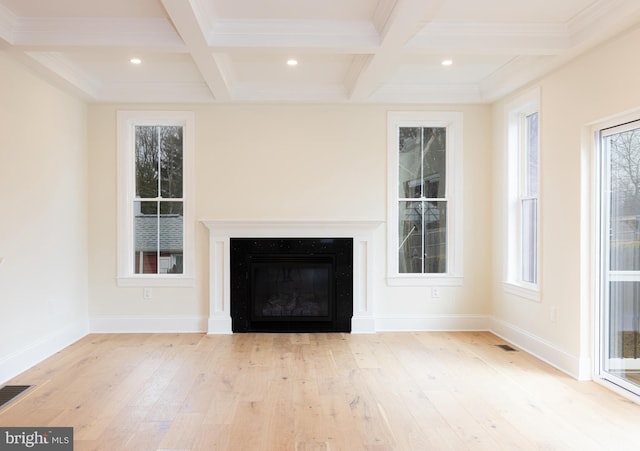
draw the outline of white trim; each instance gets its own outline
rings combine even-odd
[[[13,378],[84,337],[89,333],[89,323],[85,320],[79,320],[53,332],[33,343],[27,345],[3,358],[0,362],[0,384]]]
[[[118,209],[117,228],[117,281],[119,286],[132,286],[189,287],[194,286],[195,276],[195,232],[194,228],[195,196],[195,114],[189,111],[117,111],[118,156],[117,205]],[[163,275],[135,274],[133,268],[133,218],[130,207],[135,186],[133,142],[134,138],[132,131],[133,126],[142,124],[157,125],[183,125],[183,195],[184,233],[183,252],[184,272],[180,275]]]
[[[584,126],[582,140],[584,158],[582,174],[591,182],[582,187],[583,196],[588,199],[587,207],[591,209],[590,222],[586,228],[583,224],[582,233],[583,241],[589,242],[582,247],[590,253],[589,268],[583,268],[585,275],[583,284],[586,293],[590,294],[589,300],[593,319],[589,323],[589,331],[592,335],[592,350],[594,378],[609,388],[622,394],[639,403],[638,386],[615,374],[615,370],[621,369],[640,370],[639,359],[608,358],[609,341],[607,326],[610,314],[605,310],[605,300],[608,295],[608,282],[638,282],[640,271],[609,271],[609,257],[608,242],[602,238],[607,230],[609,197],[602,194],[603,190],[608,184],[609,170],[602,146],[602,138],[638,128],[640,121],[640,109],[636,108],[595,121]],[[586,316],[581,325],[587,322]]]
[[[426,286],[430,285],[447,286],[462,286],[463,268],[463,130],[463,112],[419,112],[389,112],[387,119],[387,156],[388,160],[387,189],[387,284],[394,286]],[[398,186],[398,128],[402,126],[429,127],[445,127],[447,131],[446,162],[447,238],[447,274],[400,274],[398,268]]]
[[[505,281],[503,284],[503,288],[504,292],[510,294],[518,296],[525,299],[531,300],[536,302],[540,302],[540,292],[538,286],[528,286],[524,284],[514,283],[516,282]]]
[[[375,317],[375,325],[376,331],[383,332],[435,331],[489,331],[490,317],[487,315],[466,315],[462,314],[458,315],[454,314],[448,315],[445,314],[441,315],[380,315]]]
[[[506,292],[534,301],[540,302],[540,289],[542,285],[542,273],[541,269],[542,255],[542,233],[541,171],[541,153],[542,149],[541,132],[542,118],[540,104],[541,93],[540,88],[536,87],[507,103],[504,108],[504,118],[506,127],[505,146],[505,190],[504,205],[506,222],[505,227],[506,235],[504,266],[504,282],[503,286]],[[538,192],[536,197],[537,203],[537,219],[536,284],[527,283],[522,280],[522,259],[521,190],[523,168],[521,160],[523,156],[522,129],[521,116],[538,112]]]
[[[573,377],[579,380],[592,380],[592,361],[587,355],[576,356],[569,353],[558,347],[554,344],[544,339],[514,325],[496,318],[491,317],[489,331],[515,345],[528,353]]]
[[[206,332],[207,319],[203,317],[164,316],[160,317],[134,316],[94,316],[89,319],[91,333],[202,333]]]
[[[607,379],[596,376],[593,379],[593,381],[599,384],[621,396],[637,404],[640,404],[640,397],[631,391],[626,389]]]
[[[352,333],[374,333],[375,292],[373,288],[373,280],[371,276],[374,266],[373,240],[375,231],[383,222],[377,221],[259,221],[237,220],[203,220],[202,223],[209,229],[209,309],[208,334],[227,334],[232,332],[230,312],[230,238],[255,238],[304,237],[315,238],[330,237],[353,238],[353,304]]]
[[[169,275],[163,275],[160,277],[153,275],[146,274],[135,277],[117,277],[117,285],[120,287],[147,287],[151,286],[156,287],[193,287],[196,285],[196,281],[194,277],[187,277],[175,274]]]
[[[609,367],[612,368],[609,372],[614,372],[620,370],[640,370],[640,358],[609,358],[608,361]]]
[[[462,276],[451,276],[444,274],[428,274],[426,275],[422,274],[418,275],[408,274],[401,274],[392,276],[386,278],[387,284],[391,286],[462,286],[464,279]]]

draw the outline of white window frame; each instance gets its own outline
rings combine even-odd
[[[507,128],[506,139],[506,197],[505,202],[506,208],[507,234],[504,276],[504,291],[533,301],[540,302],[541,280],[541,220],[540,177],[541,167],[540,163],[541,147],[540,132],[541,128],[540,99],[540,89],[536,88],[516,98],[505,107],[505,123]],[[523,196],[523,192],[526,150],[526,116],[538,112],[538,166],[536,228],[536,283],[531,283],[523,280],[522,274],[523,268],[523,258],[522,214],[521,207]]]
[[[194,161],[195,148],[194,128],[195,120],[193,112],[183,111],[117,111],[118,157],[118,182],[117,263],[117,286],[148,287],[191,287],[195,285],[194,207],[195,202]],[[163,125],[183,127],[183,216],[184,220],[183,263],[183,274],[136,274],[134,267],[134,221],[132,204],[135,198],[135,127],[139,125]]]
[[[393,286],[461,286],[463,282],[463,170],[462,163],[463,141],[463,112],[417,112],[389,112],[387,118],[388,180],[387,257],[387,284]],[[446,178],[447,224],[447,271],[443,273],[399,273],[398,204],[399,200],[398,185],[398,161],[399,127],[439,127],[446,128]]]

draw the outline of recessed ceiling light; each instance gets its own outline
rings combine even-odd
[[[288,59],[287,61],[287,65],[292,66],[296,66],[298,63],[299,62],[295,59]]]
[[[445,59],[440,63],[444,66],[451,66],[453,63],[454,62],[450,59]]]
[[[139,58],[131,58],[130,61],[130,63],[137,65],[141,64],[142,60]]]

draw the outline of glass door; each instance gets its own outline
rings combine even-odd
[[[600,376],[635,393],[640,395],[640,121],[636,121],[600,131],[599,173],[600,215],[599,283],[600,349]]]

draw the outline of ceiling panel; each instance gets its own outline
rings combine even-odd
[[[148,52],[117,50],[83,51],[72,50],[64,53],[69,62],[78,68],[91,79],[105,83],[135,82],[140,83],[148,82],[152,83],[163,82],[202,82],[203,78],[189,54]],[[141,64],[134,64],[129,61],[134,57],[141,59]]]
[[[35,65],[41,72],[92,102],[314,102],[478,103],[491,102],[532,81],[600,43],[635,26],[640,26],[640,0],[538,0],[531,2],[504,0],[33,0],[0,0],[0,45]],[[133,55],[142,59],[142,65],[134,66],[128,62]],[[300,62],[296,67],[286,66],[286,59],[294,57]],[[449,67],[440,66],[446,56],[455,62]]]
[[[216,15],[222,19],[242,19],[253,20],[257,19],[270,20],[276,19],[287,20],[371,20],[380,1],[384,2],[385,0],[274,0],[256,1],[220,0],[214,0],[212,6]]]
[[[546,0],[530,1],[506,0],[486,0],[480,1],[458,0],[446,0],[438,12],[436,20],[441,21],[466,22],[513,23],[560,23],[567,22],[582,11],[595,4],[600,3],[596,0],[562,0],[550,1]]]

